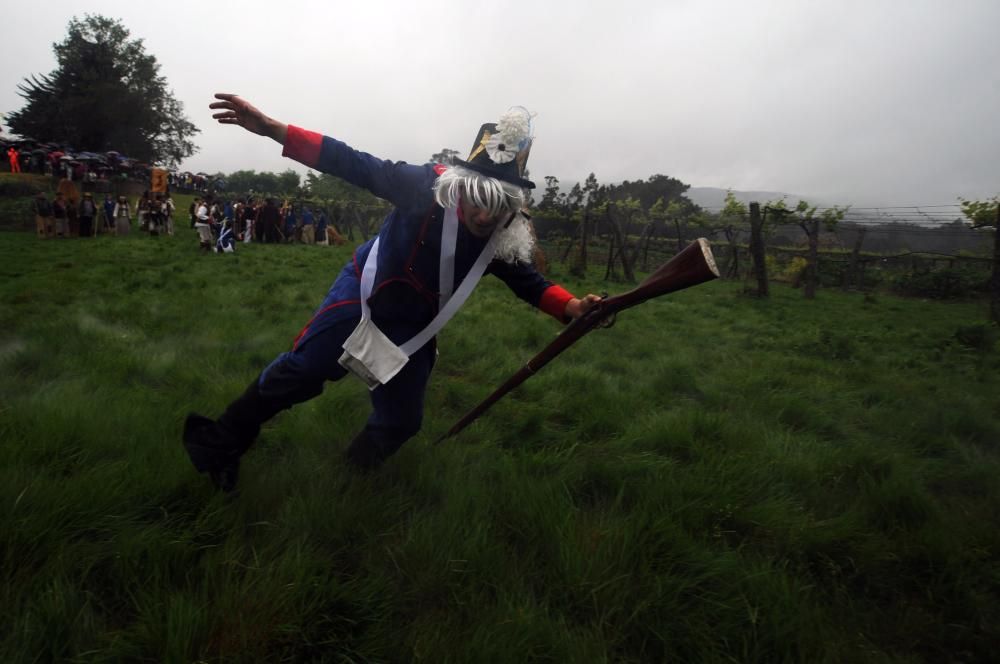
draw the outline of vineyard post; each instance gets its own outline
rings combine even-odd
[[[996,208],[996,217],[994,240],[994,250],[991,281],[991,318],[995,323],[1000,324],[1000,201],[998,201]]]
[[[769,297],[769,289],[762,229],[763,225],[759,203],[751,202],[749,206],[751,234],[750,243],[750,251],[752,256],[754,273],[757,281],[757,297],[764,298]]]

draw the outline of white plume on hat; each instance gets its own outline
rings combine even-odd
[[[527,147],[532,138],[531,113],[523,107],[517,106],[511,108],[502,115],[496,126],[496,133],[492,135],[486,145],[486,150],[492,160],[497,163],[506,163],[514,159],[519,152]]]

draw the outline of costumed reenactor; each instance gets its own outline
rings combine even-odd
[[[486,271],[503,280],[516,295],[564,323],[585,313],[600,297],[591,294],[581,299],[543,278],[530,263],[532,237],[523,212],[527,190],[535,185],[522,176],[532,139],[530,115],[523,108],[510,109],[497,124],[482,125],[468,160],[450,167],[428,164],[420,166],[378,159],[332,138],[273,120],[236,95],[220,94],[210,108],[222,109],[213,116],[222,124],[235,124],[284,144],[283,155],[370,191],[394,204],[377,235],[360,246],[339,274],[323,303],[295,339],[291,350],[278,356],[216,420],[194,414],[187,416],[182,439],[194,466],[224,491],[235,489],[240,459],[258,435],[261,425],[283,410],[321,394],[325,384],[353,372],[369,386],[373,409],[366,424],[346,449],[345,460],[359,469],[374,469],[421,429],[425,390],[436,356],[435,334],[463,302]]]
[[[248,198],[243,208],[243,216],[244,224],[243,239],[244,243],[250,243],[255,240],[259,241],[258,230],[256,224],[256,216],[257,212],[253,200]]]
[[[235,236],[233,230],[233,223],[230,218],[224,217],[220,225],[215,248],[217,253],[234,253],[236,248],[235,241]]]
[[[207,196],[204,200],[199,202],[195,215],[195,227],[199,236],[200,248],[202,251],[211,252],[213,244],[213,237],[211,227],[212,220],[210,214],[211,196]]]
[[[137,203],[136,210],[139,230],[144,232],[148,231],[150,203],[150,193],[148,190],[143,192],[142,196]]]
[[[86,237],[91,237],[95,231],[94,223],[94,219],[97,214],[97,208],[93,200],[92,194],[89,192],[84,193],[78,209],[79,229],[79,234],[81,238]]]
[[[115,235],[121,237],[129,235],[131,225],[130,212],[130,207],[126,197],[123,195],[118,197],[113,213],[115,221]]]
[[[110,193],[106,193],[103,205],[103,225],[102,223],[103,232],[107,234],[114,234],[114,215],[115,203]]]
[[[146,214],[147,226],[147,230],[150,236],[158,237],[164,224],[163,213],[163,202],[160,194],[156,194],[153,198],[147,200],[147,209]]]
[[[56,237],[65,238],[69,236],[68,211],[72,206],[67,201],[63,192],[58,191],[52,205],[55,230]]]
[[[201,203],[201,197],[195,197],[189,207],[190,225],[192,229],[195,228],[197,221],[197,210]]]
[[[324,208],[320,208],[315,227],[315,244],[323,246],[327,246],[329,243],[327,232],[328,224],[328,217]]]
[[[171,236],[174,235],[174,217],[173,217],[176,207],[169,193],[167,193],[162,203],[162,215],[166,234]]]
[[[36,195],[34,203],[35,209],[37,238],[41,239],[45,239],[53,236],[53,211],[52,206],[44,192],[39,191]]]
[[[278,209],[271,198],[265,198],[263,205],[258,209],[256,220],[256,224],[259,228],[259,235],[261,243],[278,243],[282,236],[280,214]]]
[[[65,206],[65,229],[62,236],[66,237],[75,236],[78,232],[78,219],[77,210],[80,200],[80,196],[79,191],[75,183],[70,178],[62,178],[57,186],[57,193],[62,194]]]
[[[305,244],[314,244],[315,236],[314,216],[309,206],[303,206],[302,212],[301,229],[301,241]]]

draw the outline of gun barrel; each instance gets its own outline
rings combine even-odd
[[[634,289],[623,294],[604,299],[597,303],[583,316],[570,323],[561,334],[519,370],[436,441],[438,443],[458,433],[481,415],[506,394],[522,383],[583,336],[596,327],[603,319],[620,311],[655,297],[703,283],[719,277],[719,272],[707,240],[699,238],[659,268]]]

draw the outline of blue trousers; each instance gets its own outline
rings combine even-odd
[[[359,321],[351,317],[312,335],[293,350],[279,355],[262,373],[258,381],[259,395],[271,406],[266,410],[277,412],[320,395],[326,381],[337,381],[349,373],[338,363],[344,343]],[[402,370],[387,383],[370,392],[373,410],[367,421],[365,431],[393,451],[421,429],[426,386],[435,361],[436,346],[433,340],[412,355]],[[403,331],[409,336],[418,333],[418,328],[411,332]]]

